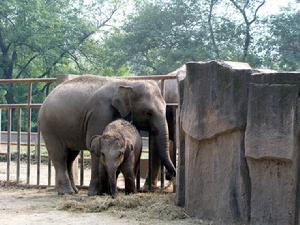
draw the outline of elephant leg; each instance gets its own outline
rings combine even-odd
[[[135,183],[135,177],[133,169],[129,166],[128,166],[124,168],[122,172],[124,176],[125,182],[125,194],[135,193],[136,192]]]
[[[69,149],[65,148],[63,144],[58,141],[58,139],[46,137],[45,139],[46,141],[46,145],[49,155],[49,156],[53,163],[55,169],[56,175],[56,188],[58,192],[59,195],[68,194],[73,194],[74,192],[70,180],[67,166],[68,150]]]
[[[157,188],[157,183],[159,171],[161,163],[161,161],[159,156],[157,152],[153,151],[152,150],[152,155],[151,166],[152,170],[151,171],[151,185],[153,189]],[[143,190],[148,190],[149,188],[149,175],[148,173],[144,186]]]
[[[67,161],[67,165],[69,177],[71,184],[72,187],[75,193],[78,193],[78,190],[75,184],[73,173],[73,163],[76,158],[78,155],[80,151],[75,151],[69,150],[68,152]],[[74,168],[77,169],[79,168]]]
[[[161,161],[159,156],[157,152],[154,151],[152,154],[152,162],[151,160],[152,172],[151,183],[154,188],[158,187],[157,186],[158,177],[161,165]]]
[[[97,192],[97,194],[101,195],[104,194],[108,194],[110,193],[110,189],[109,184],[108,175],[103,165],[101,163],[99,166],[99,186]]]
[[[100,159],[92,154],[91,157],[91,178],[89,187],[88,191],[88,195],[91,196],[97,195],[100,187],[100,182],[99,171],[102,169],[100,165]]]
[[[116,174],[116,178],[117,180],[120,173],[120,170],[117,170]]]

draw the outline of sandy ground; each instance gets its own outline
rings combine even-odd
[[[16,178],[16,163],[12,161],[10,169],[12,183],[11,181],[7,186],[6,177],[7,166],[6,162],[0,162],[0,225],[41,225],[45,224],[70,225],[84,224],[115,225],[146,225],[150,224],[167,225],[185,225],[200,224],[207,225],[211,223],[196,219],[192,219],[185,213],[183,209],[175,206],[175,194],[150,193],[142,193],[126,196],[120,192],[117,199],[113,199],[109,196],[103,196],[91,197],[87,196],[87,190],[80,190],[79,194],[71,196],[58,196],[53,187],[49,188],[33,189],[12,185]],[[47,164],[41,164],[41,183],[46,185],[48,180],[47,169]],[[25,184],[27,167],[25,163],[21,163],[21,169],[20,176],[21,182]],[[36,165],[31,165],[31,171],[30,184],[36,184]],[[90,173],[90,169],[85,169],[85,175],[84,184],[88,186]],[[124,182],[121,176],[118,180],[118,187],[124,186]],[[54,184],[54,168],[52,168],[52,184]],[[140,184],[143,185],[144,181],[143,179]]]
[[[37,190],[27,189],[23,190],[19,189],[0,189],[0,225],[16,225],[20,224],[25,225],[54,224],[74,225],[85,224],[110,224],[114,225],[121,224],[139,224],[135,221],[129,221],[128,219],[115,217],[106,213],[83,213],[63,211],[57,209],[57,205],[61,198],[52,190]]]
[[[185,213],[183,209],[175,206],[175,194],[149,193],[140,193],[128,196],[126,196],[121,192],[115,200],[108,196],[103,196],[91,197],[87,196],[87,190],[80,190],[79,194],[71,196],[58,196],[53,187],[44,189],[35,189],[23,188],[12,184],[16,179],[16,163],[12,160],[10,168],[10,179],[12,182],[7,185],[7,166],[6,162],[0,162],[0,225],[42,225],[46,224],[65,225],[82,225],[86,224],[113,225],[146,225],[150,224],[167,225],[192,225],[196,224],[207,225],[213,223],[191,218]],[[40,185],[48,185],[48,164],[41,164],[41,170]],[[27,165],[23,161],[20,166],[20,183],[26,184]],[[31,167],[30,184],[37,185],[37,165],[32,163]],[[88,187],[90,179],[90,169],[86,168],[84,172],[84,185]],[[118,187],[124,187],[124,181],[121,175],[118,180]],[[52,166],[52,175],[51,184],[54,185],[55,172]],[[141,178],[141,186],[145,181]],[[169,191],[173,189],[170,186]]]
[[[125,196],[122,192],[116,199],[112,199],[108,196],[88,197],[86,190],[81,190],[79,194],[72,196],[58,196],[53,189],[22,189],[19,187],[4,187],[4,184],[0,185],[0,225],[39,225],[43,224],[70,225],[84,224],[115,225],[143,225],[158,224],[173,225],[212,224],[201,220],[189,218],[180,207],[173,206],[174,194],[159,194],[155,193],[149,194],[137,194],[129,196]],[[95,203],[99,205],[95,208]]]

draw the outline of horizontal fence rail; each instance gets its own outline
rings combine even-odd
[[[30,78],[26,79],[0,79],[0,84],[20,84],[41,83],[41,82],[44,83],[52,83],[57,81],[57,78]]]
[[[24,180],[26,185],[37,187],[54,186],[54,178],[52,174],[53,169],[51,161],[48,156],[40,131],[37,125],[37,119],[38,111],[43,103],[32,103],[33,96],[32,92],[33,88],[33,84],[37,84],[44,83],[49,85],[46,91],[46,97],[48,94],[50,85],[54,86],[62,81],[67,79],[47,78],[42,78],[38,79],[32,78],[27,79],[0,79],[0,85],[28,85],[27,94],[27,102],[15,104],[0,104],[0,163],[6,158],[6,181],[14,181],[19,185],[24,185]],[[116,77],[120,79],[137,80],[151,80],[160,81],[161,94],[165,97],[165,80],[177,79],[175,75],[153,75],[151,76],[142,76]],[[90,174],[85,171],[85,166],[90,158],[82,150],[79,157],[79,186],[84,187],[86,186],[85,178]],[[150,139],[143,137],[143,155],[148,155],[148,177],[151,177],[152,171],[150,160],[152,156],[150,151],[144,151],[149,148]],[[172,108],[174,117],[172,122],[176,124],[176,117],[177,103],[167,102],[167,107]],[[176,164],[176,134],[174,137],[173,149],[171,157],[174,164]],[[32,181],[32,166],[36,164],[36,182]],[[161,165],[161,188],[164,188],[164,167]],[[14,179],[11,172],[12,166],[12,161],[16,161]],[[140,189],[140,177],[141,171],[139,171],[137,179],[137,188]],[[46,173],[46,184],[40,178]],[[25,178],[21,176],[21,170],[26,170]],[[6,131],[1,131],[4,123]],[[151,182],[149,182],[149,190],[152,190]],[[6,152],[3,151],[3,146],[6,146]],[[23,165],[22,161],[26,161],[26,166]],[[33,127],[33,122],[36,125]],[[42,167],[42,165],[47,165]],[[5,178],[0,178],[0,180]]]

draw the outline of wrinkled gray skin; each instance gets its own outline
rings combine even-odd
[[[178,103],[179,101],[179,97],[177,80],[173,79],[169,79],[171,80],[165,80],[164,83],[164,93],[165,91],[164,98],[166,102],[167,103]],[[174,112],[172,107],[167,107],[166,110],[166,115],[169,133],[169,141],[170,139],[169,151],[170,157],[173,153],[173,143],[175,140],[176,125],[173,122]],[[155,156],[153,157],[157,157],[153,160],[152,169],[153,167],[152,173],[154,174],[158,174],[160,166],[160,162],[159,157]],[[152,188],[156,188],[157,186],[157,179],[153,177],[152,182]],[[168,170],[166,174],[166,179],[170,181],[173,176],[172,175],[168,173]],[[144,190],[147,190],[149,186],[148,185],[148,178],[147,178],[144,186]],[[158,82],[157,82],[159,87],[161,87],[161,81],[160,81]],[[167,74],[169,75],[173,75],[174,71],[173,73]],[[151,142],[150,145],[151,147]]]
[[[167,103],[178,103],[179,101],[178,85],[177,80],[173,79],[169,80],[165,80],[164,84],[165,86],[165,94],[164,98]],[[161,82],[159,80],[158,84],[160,88],[161,85]]]
[[[48,96],[45,100],[39,112],[39,119],[40,129],[44,138],[48,152],[56,171],[56,187],[59,194],[73,193],[78,191],[75,185],[72,172],[73,161],[78,155],[80,150],[90,149],[91,138],[95,135],[101,134],[106,126],[112,121],[121,118],[126,118],[132,120],[133,124],[139,129],[149,131],[152,142],[150,150],[154,156],[152,160],[161,159],[164,165],[173,177],[176,174],[174,166],[170,159],[168,148],[168,129],[166,119],[166,105],[164,100],[156,83],[148,81],[131,81],[111,79],[106,79],[95,76],[83,76],[64,82],[55,88]],[[100,186],[99,173],[98,165],[100,160],[96,156],[92,155],[91,179],[89,189],[89,195],[97,195]],[[157,174],[154,174],[151,180],[154,180]]]
[[[142,149],[142,139],[137,129],[130,123],[122,119],[119,119],[107,125],[102,135],[97,135],[92,138],[91,145],[91,153],[100,157],[99,174],[100,183],[99,194],[108,193],[114,198],[117,193],[117,177],[121,171],[125,180],[125,194],[133,193],[136,191],[135,184],[135,180],[138,168],[138,165]]]
[[[179,103],[179,94],[178,83],[176,79],[171,79],[169,80],[165,80],[164,83],[165,86],[164,91],[164,96],[166,103]],[[167,106],[166,111],[166,116],[168,125],[169,135],[170,144],[169,147],[169,153],[172,157],[173,153],[173,146],[176,139],[175,140],[176,127],[174,123],[175,112],[173,107],[171,107]],[[185,77],[186,73],[185,65],[174,71],[166,75],[175,75],[181,77]],[[173,176],[167,172],[166,173],[166,178],[167,180],[171,180]],[[158,166],[154,166],[154,168],[159,168],[160,164],[159,159],[153,162],[159,164]],[[156,185],[156,180],[153,180],[154,183],[152,184],[154,188]],[[161,86],[161,82],[159,80],[158,84],[160,88]],[[173,163],[175,164],[174,160]]]

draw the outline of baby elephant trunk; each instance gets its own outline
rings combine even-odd
[[[116,169],[114,168],[110,169],[109,169],[108,173],[109,181],[110,193],[113,199],[114,198],[115,198],[117,194],[117,186],[116,173]]]

